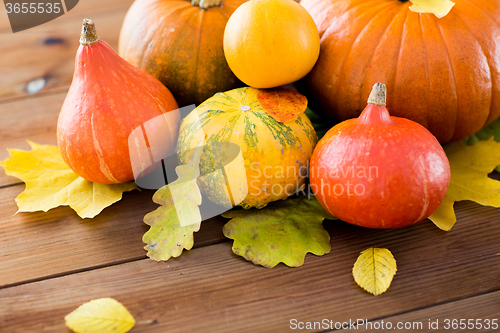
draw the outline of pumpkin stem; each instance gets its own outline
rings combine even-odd
[[[99,37],[96,32],[95,25],[93,21],[87,18],[82,21],[84,22],[83,23],[81,33],[80,44],[89,46],[99,41]]]
[[[368,104],[365,108],[361,114],[358,119],[359,124],[374,126],[379,125],[389,125],[393,122],[388,111],[386,107],[386,86],[381,83],[376,83],[373,87],[368,99]]]
[[[221,5],[222,0],[191,0],[191,4],[195,6],[199,6],[201,10],[202,9],[208,9],[212,7],[220,7]]]
[[[384,84],[380,83],[376,83],[373,87],[368,99],[368,104],[373,104],[379,106],[386,106],[386,87]]]

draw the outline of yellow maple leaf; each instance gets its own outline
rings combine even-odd
[[[16,199],[17,204],[20,212],[47,211],[58,206],[67,205],[74,209],[81,218],[91,218],[100,213],[103,209],[120,200],[123,192],[137,189],[136,183],[127,183],[108,185],[95,183],[85,180],[72,171],[64,162],[57,146],[43,145],[28,141],[31,147],[31,151],[25,151],[17,149],[8,149],[11,157],[0,162],[0,166],[4,168],[7,175],[15,176],[25,182],[26,188]]]
[[[438,209],[428,218],[437,226],[442,230],[449,231],[456,222],[456,218],[453,207],[455,201],[470,200],[485,205],[495,207],[500,207],[500,182],[489,178],[488,174],[492,172],[498,164],[500,166],[500,143],[496,142],[491,138],[490,140],[480,141],[472,146],[468,146],[462,141],[449,144],[444,147],[450,163],[451,175],[450,184],[445,197]]]
[[[396,262],[392,254],[388,249],[382,248],[370,248],[361,252],[354,265],[352,272],[355,282],[362,288],[376,296],[384,292],[388,289],[397,270]]]
[[[65,317],[66,326],[75,332],[80,333],[106,333],[110,332],[117,333],[124,333],[132,329],[135,324],[135,320],[126,308],[119,302],[111,298],[102,298],[100,299],[92,300],[83,304]]]
[[[455,4],[455,3],[449,0],[410,0],[413,5],[408,8],[412,11],[419,13],[432,13],[439,18],[443,17],[449,13],[452,8]]]

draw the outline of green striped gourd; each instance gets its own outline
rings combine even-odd
[[[257,99],[258,88],[244,87],[216,94],[197,107],[182,121],[178,141],[177,150],[181,164],[188,163],[189,155],[188,151],[197,146],[204,136],[206,147],[200,162],[200,171],[202,176],[197,180],[201,190],[212,201],[218,204],[227,205],[225,194],[228,190],[227,184],[217,181],[213,173],[221,166],[214,165],[210,148],[211,143],[232,142],[240,147],[246,174],[247,196],[238,204],[247,209],[252,207],[261,208],[273,201],[286,198],[290,195],[304,188],[307,176],[308,163],[317,140],[317,136],[307,116],[303,113],[294,120],[284,123],[276,121],[262,109]],[[233,183],[230,188],[234,192]]]

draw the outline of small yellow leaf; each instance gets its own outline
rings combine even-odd
[[[111,298],[101,298],[85,303],[69,314],[65,318],[66,326],[75,332],[80,333],[106,333],[110,332],[117,333],[124,333],[132,329],[135,324],[135,320],[126,308],[119,302]]]
[[[362,251],[355,263],[352,271],[354,279],[359,286],[376,296],[381,294],[388,289],[397,270],[396,262],[392,254],[388,249],[380,248],[369,248],[369,249]]]
[[[72,171],[64,162],[57,146],[42,145],[29,141],[32,151],[25,151],[17,149],[8,149],[11,157],[0,162],[0,166],[4,168],[7,175],[15,176],[25,182],[26,188],[16,199],[17,204],[20,212],[47,211],[58,206],[67,205],[74,209],[81,218],[91,218],[100,213],[103,209],[120,200],[123,192],[137,189],[136,183],[127,183],[108,185],[95,183],[85,180]]]
[[[432,13],[439,18],[443,17],[449,13],[452,8],[455,4],[455,3],[449,0],[409,0],[414,4],[408,8],[412,11],[419,13]]]
[[[429,218],[437,226],[443,230],[448,231],[454,226],[456,219],[453,207],[455,201],[469,200],[474,201],[480,204],[495,207],[500,207],[500,182],[490,178],[488,176],[500,162],[500,143],[496,142],[491,138],[490,140],[480,141],[473,146],[469,146],[460,141],[447,144],[444,148],[450,163],[451,176],[449,188],[443,201],[438,208]]]

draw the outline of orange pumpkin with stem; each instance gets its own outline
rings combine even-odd
[[[445,196],[450,180],[450,165],[443,149],[434,136],[422,126],[408,119],[390,116],[386,106],[386,86],[377,82],[374,86],[366,107],[358,118],[346,120],[330,129],[318,143],[311,158],[310,171],[311,189],[324,208],[339,219],[352,224],[373,228],[392,228],[406,226],[421,221],[429,216],[438,208]]]
[[[147,138],[150,147],[156,147],[153,156],[166,155],[174,149],[180,122],[180,113],[176,102],[171,93],[156,79],[144,71],[128,63],[117,55],[108,44],[98,38],[93,21],[84,19],[79,48],[77,52],[73,80],[59,115],[57,129],[58,146],[64,160],[73,171],[82,177],[93,182],[108,184],[126,182],[134,179],[129,150],[128,140],[132,131],[158,116],[163,116],[165,126],[149,126]]]
[[[194,104],[198,105],[218,92],[232,89],[243,85],[230,70],[223,53],[223,37],[224,29],[229,18],[236,8],[247,0],[194,0],[190,1],[182,0],[136,0],[130,8],[126,16],[120,33],[119,46],[119,54],[130,63],[143,69],[157,78],[172,92],[180,106]]]
[[[321,38],[321,51],[318,61],[303,83],[302,92],[308,96],[313,108],[340,120],[357,117],[363,109],[372,85],[377,82],[386,82],[388,90],[388,108],[393,116],[409,118],[428,128],[441,143],[464,138],[476,132],[500,115],[500,10],[500,1],[482,0],[453,0],[455,4],[446,16],[439,18],[432,13],[417,13],[410,10],[411,1],[399,0],[302,0],[301,4],[307,9],[317,25]]]

